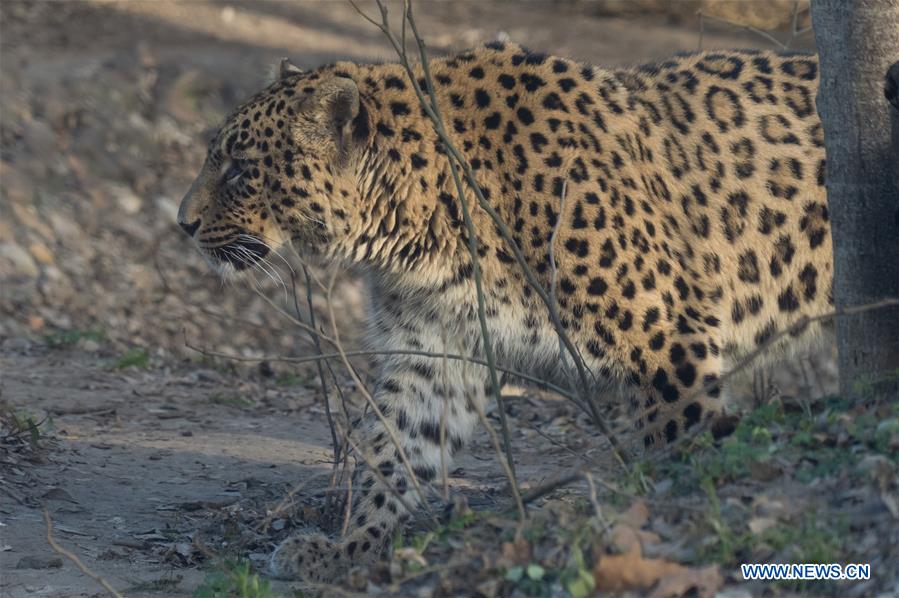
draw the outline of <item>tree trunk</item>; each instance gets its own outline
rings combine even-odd
[[[899,298],[899,167],[891,146],[891,104],[885,100],[884,79],[891,64],[899,60],[899,0],[813,0],[812,17],[820,61],[820,85],[817,97],[817,107],[824,126],[826,157],[826,183],[834,249],[834,298],[837,309],[868,304],[887,298]],[[836,324],[841,390],[846,397],[869,398],[873,394],[895,398],[899,395],[899,308],[891,307],[838,318]]]

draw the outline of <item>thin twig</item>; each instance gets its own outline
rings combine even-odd
[[[764,342],[742,358],[739,364],[718,378],[703,385],[683,402],[688,403],[702,395],[721,388],[723,384],[739,373],[746,369],[760,356],[769,350],[781,340],[787,336],[799,334],[812,324],[845,316],[852,315],[889,307],[899,306],[899,298],[887,298],[867,304],[836,309],[832,311],[814,316],[803,316],[791,325],[770,337]],[[693,432],[682,436],[671,447],[683,446],[685,442],[694,439],[705,431],[700,428]],[[644,413],[649,414],[659,409],[658,404]],[[662,457],[666,456],[670,451],[660,451],[657,456]]]
[[[293,501],[293,497],[313,481],[320,478],[325,477],[326,474],[320,473],[311,476],[299,483],[293,486],[279,502],[277,506],[272,510],[268,511],[266,518],[261,523],[256,526],[255,531],[258,533],[266,533],[270,524],[275,518],[280,516],[288,507]]]
[[[518,492],[510,434],[498,377],[492,340],[486,314],[486,300],[484,292],[478,252],[478,239],[474,226],[457,164],[451,160],[448,161],[462,210],[464,224],[468,233],[468,246],[476,288],[478,318],[489,375],[491,389],[498,407],[500,419],[510,483],[517,495]],[[443,123],[431,74],[425,44],[418,31],[412,13],[411,0],[405,0],[404,22],[408,22],[418,47],[423,71],[435,124],[439,123],[439,129],[443,131]],[[418,88],[412,69],[404,50],[400,49],[400,57],[413,84]],[[384,28],[389,31],[386,7],[381,0],[376,0],[381,11]],[[420,101],[424,104],[424,96],[420,96]]]
[[[523,503],[528,504],[560,488],[575,482],[583,478],[584,472],[583,468],[579,468],[575,470],[557,477],[552,480],[525,493],[522,497]]]
[[[844,308],[838,308],[830,312],[813,316],[803,316],[791,325],[770,337],[764,342],[742,358],[739,364],[715,380],[705,384],[684,401],[688,403],[702,395],[722,386],[727,381],[750,366],[756,359],[767,351],[781,340],[787,336],[798,334],[811,324],[844,316],[861,314],[865,312],[899,305],[899,298],[889,298],[863,305]]]
[[[572,448],[543,431],[530,422],[526,422],[530,429],[554,445],[559,447],[565,450],[575,457],[585,462],[597,467],[601,467],[601,464],[595,460],[587,456],[586,453],[580,453]]]
[[[449,487],[446,444],[447,436],[447,424],[449,408],[449,400],[441,401],[442,407],[439,432],[440,438],[440,468],[442,481],[443,499],[445,502],[449,502]],[[447,356],[447,333],[445,324],[441,319],[441,345],[444,349],[441,361],[442,384],[445,390],[449,388],[449,377],[448,373],[449,367]]]
[[[331,411],[327,382],[324,372],[323,360],[317,360],[316,364],[322,393],[325,412],[330,431],[334,456],[334,468],[337,468],[340,458],[342,447],[337,438],[334,422]],[[306,287],[306,298],[309,315],[310,329],[318,331],[316,323],[312,297],[311,281],[308,269],[304,264],[302,268],[304,274]],[[297,298],[295,277],[291,271],[291,282],[293,293],[294,307],[299,320],[301,314]],[[323,355],[318,332],[308,334],[315,347],[317,355]],[[340,389],[335,376],[335,388]],[[325,360],[324,365],[330,365]],[[331,376],[334,377],[333,370]]]
[[[352,502],[353,498],[352,487],[352,475],[347,480],[346,496],[344,508],[344,519],[341,531],[341,536],[346,536],[348,530],[350,525],[352,514]]]
[[[348,357],[404,355],[417,356],[439,359],[445,358],[450,360],[467,361],[483,366],[487,365],[486,361],[475,357],[448,353],[440,353],[417,350],[359,350],[300,357],[268,356],[253,357],[236,355],[205,349],[191,344],[185,337],[185,347],[206,356],[215,357],[241,362],[258,362],[265,361],[289,363],[308,363],[320,360],[330,360],[341,359],[344,355]],[[580,406],[580,398],[564,388],[553,384],[545,380],[505,366],[497,365],[497,370],[532,383],[539,388],[551,391],[571,400]]]
[[[382,14],[382,23],[378,24],[371,18],[365,17],[383,32],[401,58],[401,64],[408,74],[410,81],[423,109],[430,120],[446,151],[451,169],[455,172],[454,164],[461,168],[470,189],[474,192],[480,206],[488,215],[515,258],[526,280],[540,298],[549,311],[549,318],[556,332],[576,366],[580,383],[582,401],[595,423],[612,445],[612,451],[622,468],[627,471],[628,455],[612,431],[603,419],[592,396],[592,389],[588,376],[588,370],[579,353],[565,331],[560,319],[552,310],[550,296],[537,279],[506,223],[484,196],[468,162],[451,140],[440,117],[432,82],[429,77],[429,69],[424,43],[417,30],[408,0],[406,15],[422,56],[422,67],[432,100],[428,101],[417,81],[410,63],[402,54],[401,47],[390,29],[386,16],[386,8],[381,0],[377,0]],[[464,193],[459,192],[459,198],[464,211],[466,207]],[[365,16],[353,1],[349,0],[355,9]]]
[[[57,543],[52,533],[53,525],[49,513],[45,507],[42,512],[44,521],[46,526],[46,540],[53,551],[69,560],[84,574],[91,578],[104,588],[109,594],[115,598],[123,598],[121,594],[113,588],[111,584],[102,576],[94,572],[86,566],[76,554],[64,548]]]
[[[728,19],[707,14],[701,10],[696,12],[700,16],[700,20],[707,19],[740,28],[760,36],[777,46],[782,50],[788,49],[788,46],[769,33],[756,27],[742,24]]]
[[[344,364],[350,373],[359,390],[378,419],[386,432],[407,472],[411,481],[417,492],[425,509],[430,515],[437,522],[427,503],[426,496],[422,488],[404,448],[397,437],[393,425],[388,421],[379,407],[350,363],[341,343],[331,294],[336,277],[336,269],[329,282],[326,295],[326,301],[336,347]],[[380,476],[380,473],[375,466],[373,473]],[[366,455],[360,455],[369,464]],[[349,432],[346,437],[349,441]]]
[[[596,519],[603,524],[605,523],[601,507],[598,500],[597,491],[592,474],[588,471],[584,471],[584,477],[587,483],[589,491],[589,499],[593,508]]]
[[[352,439],[350,432],[347,430],[345,436],[346,440],[357,455],[361,458],[372,473],[379,481],[404,507],[410,513],[416,512],[414,508],[405,498],[394,485],[389,482],[380,471],[375,463],[374,464]],[[435,525],[439,524],[437,518],[431,511],[427,503],[426,496],[419,491],[420,501],[429,515],[431,522]]]
[[[507,476],[520,521],[524,521],[527,515],[525,507],[525,503],[518,488],[515,476],[511,468],[511,464],[502,459],[501,447],[495,431],[490,424],[482,407],[479,403],[473,402],[478,417],[487,432],[493,447],[499,458],[500,463],[504,470],[505,475]]]
[[[564,214],[568,182],[566,178],[562,185],[559,210],[559,216],[552,230],[549,245],[550,277],[550,309],[557,313],[558,307],[557,292],[558,272],[555,251],[556,241],[564,219]],[[561,338],[559,338],[559,353],[562,358],[560,363],[570,377],[570,364],[568,363]]]
[[[799,0],[795,0],[791,15],[791,24],[790,35],[786,41],[782,42],[769,32],[759,28],[734,21],[729,19],[708,14],[701,10],[696,12],[699,18],[698,50],[702,50],[705,30],[704,23],[706,19],[739,28],[759,36],[763,38],[776,46],[781,50],[789,50],[792,43],[799,37],[811,31],[813,27],[798,29],[798,20],[799,14],[805,10],[799,11]]]

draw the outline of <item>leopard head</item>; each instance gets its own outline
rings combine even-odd
[[[285,60],[281,64],[278,79],[231,114],[211,141],[202,169],[182,201],[178,216],[179,225],[197,244],[202,254],[225,277],[260,265],[269,253],[289,242],[313,253],[325,251],[340,228],[339,220],[351,207],[356,186],[353,159],[367,137],[367,124],[356,84],[344,67],[337,71],[338,64],[305,74]]]

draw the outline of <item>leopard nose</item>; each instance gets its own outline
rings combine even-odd
[[[202,220],[198,218],[194,221],[190,223],[180,222],[179,223],[182,229],[186,232],[188,236],[193,237],[196,232],[200,226]]]

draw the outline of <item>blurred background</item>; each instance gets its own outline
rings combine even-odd
[[[381,61],[394,58],[382,36],[344,1],[106,1],[76,0],[61,2],[4,0],[1,4],[0,67],[0,341],[12,348],[67,331],[81,331],[70,339],[88,350],[97,350],[96,336],[113,345],[144,347],[154,358],[197,355],[184,347],[184,334],[218,350],[246,355],[292,351],[296,332],[284,328],[269,306],[246,285],[223,287],[174,224],[178,203],[204,159],[206,141],[230,109],[264,85],[271,66],[284,55],[306,69],[338,59]],[[808,26],[807,1],[761,0],[494,1],[419,1],[417,13],[425,36],[435,54],[460,49],[505,35],[532,48],[603,65],[621,65],[702,47],[778,47],[774,40],[803,50],[813,47],[811,33],[791,34]],[[341,302],[342,322],[352,339],[360,312],[359,290],[350,277],[335,298]],[[770,37],[750,31],[750,27],[770,31]]]

